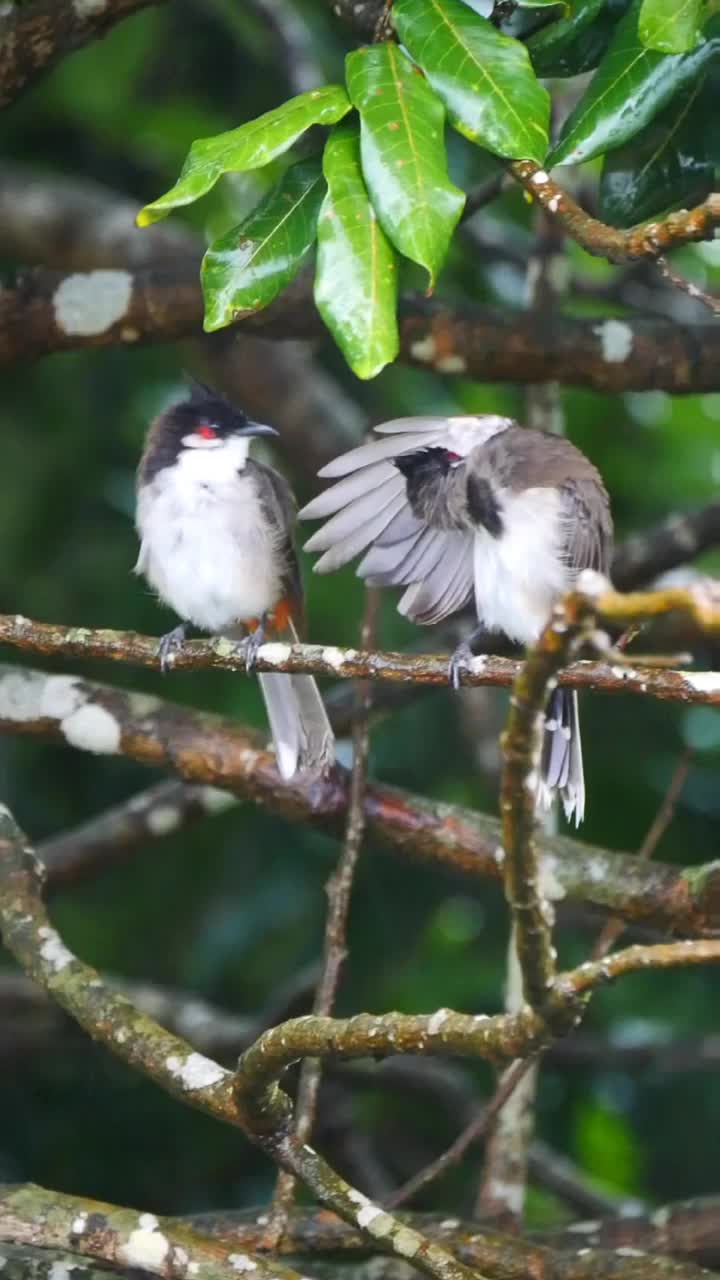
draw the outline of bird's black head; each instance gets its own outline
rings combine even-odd
[[[146,484],[161,470],[174,464],[184,451],[218,449],[236,439],[257,436],[278,435],[273,428],[253,421],[220,393],[202,383],[192,382],[189,397],[170,406],[155,420],[150,430],[141,466],[141,481]]]
[[[176,404],[166,411],[163,417],[182,448],[211,448],[233,436],[246,437],[261,435],[277,435],[276,431],[271,427],[251,421],[244,412],[236,407],[222,394],[199,382],[192,382],[189,398]]]

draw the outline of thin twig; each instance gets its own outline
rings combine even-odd
[[[372,689],[369,681],[361,681],[356,689],[356,710],[353,731],[353,755],[346,829],[339,861],[326,887],[328,901],[321,976],[316,989],[312,1012],[314,1016],[327,1016],[332,1013],[341,972],[347,953],[347,926],[352,887],[365,829],[365,793],[370,736],[370,714],[372,703]],[[294,1139],[298,1146],[308,1142],[312,1134],[322,1073],[322,1060],[307,1058],[302,1065],[296,1103]],[[276,1185],[267,1236],[270,1248],[274,1248],[284,1232],[295,1193],[295,1177],[281,1171]],[[379,591],[368,587],[360,638],[361,648],[370,649],[374,646],[379,602]]]
[[[401,1204],[406,1204],[421,1190],[431,1182],[444,1175],[446,1171],[461,1160],[470,1146],[490,1134],[498,1114],[524,1076],[530,1071],[536,1060],[533,1056],[524,1059],[516,1060],[505,1072],[493,1096],[443,1153],[410,1178],[385,1201],[386,1206],[394,1208]]]
[[[672,285],[703,305],[716,315],[720,315],[720,299],[702,290],[692,282],[686,279],[674,269],[665,257],[658,257],[657,266],[662,277]]]
[[[648,860],[652,858],[663,835],[673,819],[677,802],[690,770],[692,759],[691,749],[685,749],[674,771],[659,808],[650,826],[638,851],[638,859]],[[608,953],[621,937],[626,927],[625,922],[615,917],[611,917],[606,922],[598,937],[591,953],[592,960],[599,960]]]

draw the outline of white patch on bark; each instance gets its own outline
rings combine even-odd
[[[102,706],[89,703],[77,677],[67,676],[50,676],[29,672],[16,672],[0,680],[0,716],[19,723],[46,718],[59,722],[61,731],[70,744],[81,749],[103,754],[117,752],[120,744],[120,727],[114,716]]]
[[[395,1252],[406,1258],[413,1258],[420,1248],[423,1242],[422,1237],[416,1232],[410,1228],[402,1227],[395,1235],[393,1241],[393,1245]]]
[[[632,329],[627,323],[614,319],[609,319],[592,327],[600,339],[603,360],[608,363],[623,363],[631,353],[634,342],[634,335]]]
[[[279,665],[285,663],[290,656],[291,648],[288,644],[274,642],[262,644],[258,652],[258,657],[267,662],[273,665]]]
[[[185,1060],[173,1055],[166,1059],[166,1067],[182,1084],[187,1091],[211,1087],[218,1083],[229,1073],[213,1061],[198,1053],[191,1053]]]
[[[38,931],[39,936],[44,939],[39,953],[55,972],[61,972],[73,959],[73,955],[67,948],[56,931],[48,926],[43,926]]]
[[[67,742],[76,748],[98,754],[116,754],[119,750],[121,739],[121,730],[117,719],[105,708],[96,704],[87,703],[62,720],[61,729]]]
[[[451,353],[442,357],[435,362],[435,367],[438,372],[451,374],[458,373],[464,373],[467,369],[467,363],[464,357],[457,353]]]
[[[69,275],[57,287],[52,300],[56,325],[65,335],[92,336],[106,332],[126,314],[132,293],[132,277],[128,271],[103,269]]]
[[[131,1233],[126,1244],[119,1247],[118,1252],[119,1259],[128,1265],[151,1271],[156,1271],[163,1265],[171,1247],[165,1235],[154,1229],[140,1227]],[[142,1215],[142,1217],[152,1217],[152,1215]]]
[[[73,0],[73,8],[77,16],[81,19],[87,19],[101,14],[107,6],[107,0]]]
[[[539,878],[541,894],[552,902],[563,899],[566,895],[566,890],[557,875],[557,859],[552,855],[545,854],[540,861],[540,873]]]
[[[436,351],[436,344],[433,335],[429,335],[424,338],[416,341],[410,345],[410,353],[413,359],[417,360],[424,363],[432,363],[434,359]]]
[[[450,1014],[450,1010],[446,1008],[442,1008],[433,1013],[428,1023],[427,1031],[429,1035],[434,1035],[438,1034]]]
[[[714,694],[720,692],[720,672],[710,671],[702,671],[698,672],[690,672],[684,673],[684,677],[685,683],[698,692]]]
[[[358,1225],[364,1228],[375,1238],[382,1238],[390,1234],[393,1229],[393,1218],[375,1205],[368,1205],[358,1213]]]
[[[149,829],[154,835],[161,836],[170,832],[177,828],[180,822],[180,811],[176,806],[166,805],[162,805],[150,809],[148,814],[147,823]]]
[[[228,1261],[235,1271],[240,1273],[253,1271],[257,1269],[257,1263],[250,1258],[247,1254],[241,1253],[228,1254]]]
[[[335,670],[341,669],[344,665],[347,658],[353,658],[356,652],[352,650],[346,652],[334,646],[329,646],[322,649],[321,654],[322,660]]]
[[[238,803],[237,797],[226,791],[210,786],[203,786],[200,791],[200,797],[201,803],[206,811],[212,814],[222,812]]]
[[[524,1203],[524,1188],[522,1184],[506,1182],[499,1179],[491,1179],[488,1186],[488,1195],[494,1201],[505,1206],[509,1212],[516,1216],[522,1212]]]

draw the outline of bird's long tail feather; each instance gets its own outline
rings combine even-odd
[[[561,798],[566,818],[570,820],[574,817],[576,827],[583,820],[585,805],[585,790],[577,692],[564,688],[556,688],[551,696],[546,711],[541,758],[538,798],[539,804],[547,809],[550,805],[556,792]]]
[[[289,780],[297,773],[322,773],[332,766],[334,759],[334,736],[324,704],[314,676],[281,672],[259,672],[258,677],[265,704],[275,750],[278,770],[283,779]],[[297,641],[298,635],[293,622],[288,619],[288,640]]]

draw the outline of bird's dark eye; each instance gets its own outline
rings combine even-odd
[[[215,426],[206,421],[200,423],[196,429],[195,434],[204,439],[215,439],[217,435],[217,430]]]

